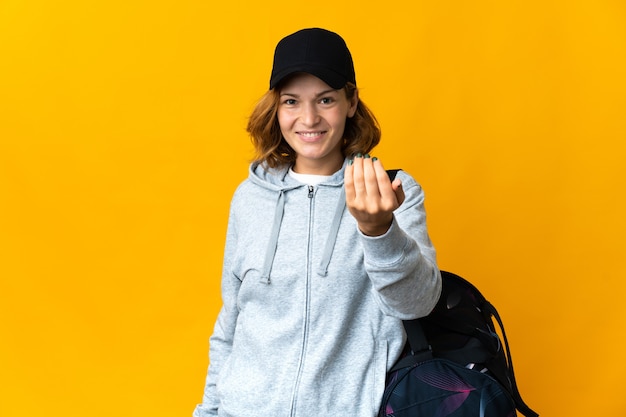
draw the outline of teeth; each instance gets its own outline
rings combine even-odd
[[[302,136],[309,137],[315,137],[320,135],[322,133],[320,132],[302,132],[300,133]]]

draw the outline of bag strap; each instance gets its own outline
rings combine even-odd
[[[421,324],[419,322],[419,318],[414,320],[408,320],[402,321],[407,335],[407,337],[410,347],[413,354],[422,352],[426,351],[430,351],[430,346],[427,340]]]
[[[397,174],[397,172],[401,170],[402,169],[391,169],[386,171],[389,177],[390,181],[394,182],[393,181],[395,178]]]
[[[526,417],[538,417],[539,415],[528,406],[523,400],[516,383],[510,349],[506,335],[502,319],[494,306],[486,300],[483,307],[496,319],[503,337],[504,344],[506,352],[506,362],[508,369],[508,380],[511,386],[511,393],[519,411]]]
[[[433,359],[433,355],[431,349],[418,318],[414,320],[406,320],[402,322],[406,333],[408,342],[411,352],[406,356],[398,361],[389,371],[389,373],[424,362],[428,360]]]

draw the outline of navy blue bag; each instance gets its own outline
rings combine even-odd
[[[442,271],[442,294],[435,308],[427,317],[404,322],[408,340],[404,355],[390,371],[378,417],[515,417],[518,409],[525,417],[539,417],[523,401],[516,385],[509,346],[501,319],[496,310],[471,283],[452,273]],[[492,318],[496,319],[504,340],[504,346],[496,332]]]

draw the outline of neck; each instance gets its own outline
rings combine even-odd
[[[343,165],[344,159],[342,155],[342,156],[331,161],[319,162],[321,161],[314,161],[314,162],[303,160],[296,158],[295,164],[292,168],[294,172],[301,174],[316,175],[331,175],[340,170]]]

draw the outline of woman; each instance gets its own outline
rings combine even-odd
[[[427,315],[438,300],[441,285],[434,250],[427,234],[422,189],[409,175],[401,171],[392,183],[380,161],[367,155],[381,138],[375,119],[358,96],[352,58],[341,36],[318,28],[301,30],[281,40],[276,48],[269,92],[263,97],[251,115],[248,126],[258,157],[250,167],[249,178],[238,187],[231,203],[222,279],[222,306],[210,342],[210,363],[203,401],[196,409],[193,416],[263,417],[376,416],[384,388],[386,373],[399,357],[404,345],[403,320]]]

